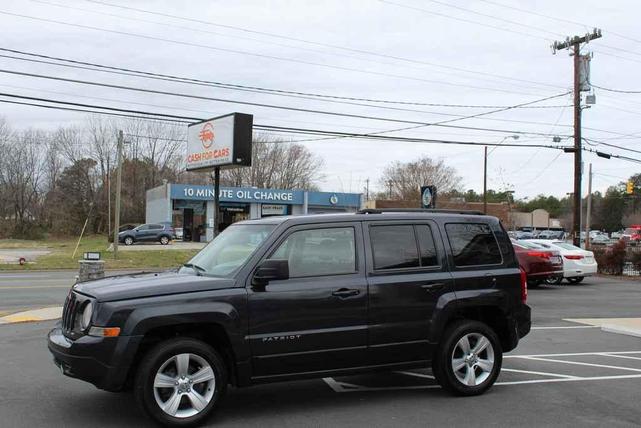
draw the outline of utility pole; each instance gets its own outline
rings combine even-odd
[[[484,148],[484,169],[483,190],[483,213],[487,215],[487,167],[488,149],[486,145]]]
[[[366,181],[366,189],[365,187],[366,193],[366,201],[370,200],[369,199],[369,185],[370,179],[368,178],[364,181]]]
[[[123,132],[118,130],[117,147],[117,159],[118,167],[116,189],[115,201],[114,226],[114,239],[113,243],[114,253],[114,258],[118,259],[118,235],[120,223],[121,188],[122,182],[122,161],[123,139]]]
[[[389,193],[388,195],[389,199],[392,199],[392,190],[393,184],[392,180],[388,180],[388,185]]]
[[[581,70],[581,61],[580,48],[582,43],[587,43],[592,40],[602,37],[601,29],[594,29],[592,33],[567,39],[561,42],[556,42],[552,45],[553,53],[559,50],[572,48],[573,52],[574,76],[573,88],[574,102],[574,179],[573,212],[573,231],[572,229],[573,242],[575,246],[580,246],[581,212],[582,149],[581,132]]]
[[[220,167],[216,166],[214,169],[213,179],[214,183],[214,237],[215,238],[219,235],[220,229]]]
[[[592,191],[592,180],[593,176],[592,171],[592,165],[590,162],[589,166],[588,189],[587,207],[585,227],[586,239],[585,243],[585,247],[587,250],[590,246],[590,236],[589,236],[591,220]]]

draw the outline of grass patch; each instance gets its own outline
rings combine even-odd
[[[117,260],[113,258],[113,253],[106,251],[110,244],[105,236],[90,236],[83,238],[74,257],[72,257],[78,239],[66,238],[34,241],[22,240],[0,240],[0,249],[46,249],[51,250],[50,254],[38,257],[33,263],[28,263],[23,266],[16,264],[0,264],[0,270],[28,270],[51,269],[78,269],[78,260],[82,258],[83,252],[92,251],[101,252],[102,258],[105,262],[105,269],[124,269],[167,268],[180,266],[196,254],[199,250],[181,250],[167,249],[157,250],[119,251],[119,256]]]

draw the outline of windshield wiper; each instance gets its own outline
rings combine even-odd
[[[207,272],[205,268],[202,267],[192,263],[186,263],[182,266],[193,269],[196,273],[197,276],[201,276],[201,272]]]

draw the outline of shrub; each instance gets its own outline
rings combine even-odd
[[[601,273],[613,275],[622,275],[626,256],[626,245],[624,241],[620,241],[610,247],[605,249],[593,250],[598,266],[598,272]]]

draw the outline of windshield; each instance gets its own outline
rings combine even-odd
[[[230,226],[226,229],[187,263],[180,270],[195,271],[199,274],[221,277],[231,277],[236,270],[242,266],[272,231],[276,226],[272,224],[239,224]]]

